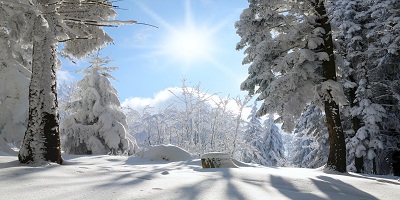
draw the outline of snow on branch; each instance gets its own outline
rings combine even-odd
[[[348,102],[344,93],[341,83],[332,80],[328,80],[321,83],[321,88],[320,95],[324,98],[322,99],[331,101],[332,100],[336,102],[337,104],[342,105],[346,105],[349,103]]]
[[[32,11],[36,11],[35,7],[33,7],[32,3],[29,1],[24,1],[20,2],[22,1],[8,0],[0,0],[0,4],[5,4],[11,6],[15,6],[17,8],[24,8]],[[25,4],[24,2],[29,2],[29,4]]]

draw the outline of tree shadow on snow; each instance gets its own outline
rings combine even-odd
[[[318,176],[317,179],[310,179],[315,186],[319,189],[319,192],[323,193],[330,199],[360,199],[377,200],[377,198],[359,189],[340,180],[335,179],[327,176]],[[290,182],[281,177],[271,175],[271,184],[277,189],[284,195],[291,199],[326,199],[312,193],[306,193],[301,189],[298,188]]]
[[[294,185],[289,181],[282,178],[283,177],[271,175],[270,178],[271,184],[275,189],[279,190],[280,193],[286,196],[291,199],[305,199],[309,200],[318,199],[324,199],[312,193],[305,193],[300,190]]]
[[[0,169],[10,168],[17,167],[21,166],[23,164],[19,164],[21,163],[17,160],[13,160],[13,161],[2,163],[0,163]]]
[[[130,157],[125,161],[125,165],[121,165],[118,170],[113,170],[113,168],[108,169],[108,173],[109,175],[113,174],[111,180],[105,183],[97,185],[96,187],[99,188],[126,187],[134,186],[136,187],[145,182],[162,177],[165,173],[171,170],[177,170],[181,169],[182,162],[177,162],[171,163],[164,161],[148,161],[135,157]],[[130,167],[135,165],[135,168]],[[127,169],[120,169],[124,167]]]
[[[312,179],[311,179],[315,185],[331,199],[361,199],[376,200],[379,199],[355,187],[340,180],[332,178],[333,177],[323,176],[318,176],[316,177],[320,180]]]
[[[225,194],[226,199],[248,199],[244,195],[235,184],[233,177],[231,173],[231,169],[227,168],[212,168],[208,169],[196,168],[192,170],[194,171],[206,174],[206,180],[200,180],[196,182],[192,183],[180,188],[177,192],[180,194],[179,199],[206,199],[201,195],[207,194],[207,191],[214,189],[215,191],[215,187],[220,187],[217,185],[224,185],[225,191],[221,190],[220,192]],[[210,194],[213,196],[219,196],[214,194]]]
[[[350,174],[350,173],[346,175],[352,177],[357,178],[361,178],[374,181],[380,182],[387,183],[395,185],[399,185],[400,187],[400,183],[396,180],[399,178],[394,177],[394,176],[390,178],[386,177],[380,177],[380,175],[374,175],[364,174],[360,174],[354,175],[356,174]]]

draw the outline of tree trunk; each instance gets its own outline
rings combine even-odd
[[[378,174],[377,171],[377,160],[375,156],[372,161],[373,166],[372,173],[373,174]],[[376,154],[376,151],[375,152]]]
[[[40,15],[35,19],[34,30],[34,34],[32,62],[32,75],[29,90],[29,116],[28,127],[18,156],[20,163],[40,163],[44,161],[55,162],[61,164],[62,160],[60,147],[59,124],[59,118],[57,110],[56,75],[57,61],[56,52],[57,46],[54,41],[55,37],[53,29],[54,25],[53,17],[49,15],[50,20],[47,20]]]
[[[331,168],[339,172],[346,172],[346,151],[345,140],[343,130],[341,123],[339,112],[339,107],[337,103],[333,99],[330,91],[328,91],[331,99],[324,99],[323,103],[324,103],[328,132],[329,132],[330,150],[327,163],[327,167]],[[324,60],[322,64],[323,70],[324,81],[331,80],[336,81],[336,69],[333,50],[333,42],[332,38],[331,27],[329,21],[323,1],[319,0],[315,0],[312,4],[316,11],[319,17],[316,21],[318,26],[324,29],[325,33],[321,36],[324,40],[324,44],[320,45],[319,50],[321,52],[326,52],[329,56],[329,61]]]

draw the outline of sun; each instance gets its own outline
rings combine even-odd
[[[162,46],[162,51],[171,59],[175,61],[181,61],[185,64],[191,64],[206,60],[211,58],[215,47],[213,47],[213,39],[211,34],[205,30],[199,28],[193,27],[184,27],[170,32],[168,37],[166,37],[165,42]]]
[[[201,25],[193,20],[191,5],[191,0],[185,0],[185,8],[183,20],[177,24],[173,24],[164,20],[163,18],[149,9],[139,4],[143,10],[153,17],[158,23],[160,31],[162,31],[162,37],[161,42],[157,45],[155,53],[159,56],[166,58],[166,61],[173,63],[185,68],[191,67],[204,61],[215,62],[214,56],[218,48],[216,47],[214,37],[215,39],[217,33],[222,28],[218,24],[216,25],[205,24]]]

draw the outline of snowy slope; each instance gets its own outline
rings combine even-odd
[[[342,175],[325,173],[320,169],[280,168],[256,167],[225,168],[215,169],[202,169],[199,159],[184,161],[170,162],[149,158],[98,155],[94,156],[82,156],[64,155],[65,165],[60,166],[55,164],[35,167],[19,164],[16,156],[0,156],[0,199],[94,199],[98,200],[119,199],[147,199],[151,200],[168,199],[256,199],[277,199],[281,200],[288,199],[304,200],[317,199],[369,199],[385,199],[389,200],[396,199],[400,196],[400,182],[394,176],[374,176],[360,175],[351,173]],[[168,148],[162,148],[164,156]]]

